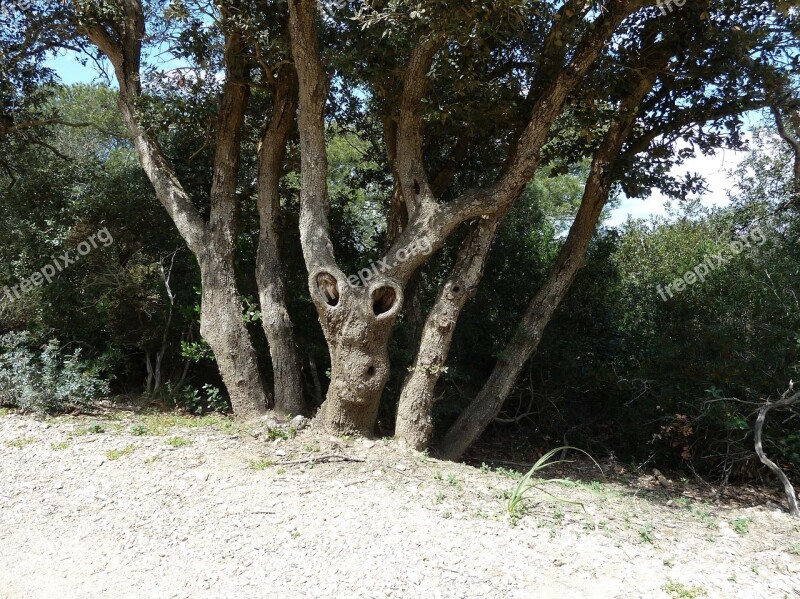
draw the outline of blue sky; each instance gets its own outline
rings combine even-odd
[[[701,156],[687,161],[685,165],[672,171],[678,176],[690,171],[703,175],[707,182],[708,191],[701,198],[702,203],[707,206],[728,204],[727,194],[733,187],[733,180],[729,173],[745,158],[745,153],[724,150],[712,156]],[[647,200],[623,198],[619,206],[611,212],[609,220],[605,224],[609,226],[616,226],[626,221],[629,217],[644,218],[655,215],[666,215],[665,198],[655,190]],[[65,84],[87,83],[101,79],[95,65],[89,63],[85,66],[80,63],[75,54],[69,52],[58,55],[49,61],[49,66],[55,70]],[[752,125],[758,120],[759,116],[754,115],[748,120]]]

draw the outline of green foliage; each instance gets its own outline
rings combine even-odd
[[[116,450],[111,450],[106,453],[106,457],[111,461],[115,461],[119,460],[124,457],[132,454],[136,450],[136,446],[130,445],[122,449]]]
[[[734,528],[734,529],[738,534],[743,535],[747,534],[749,531],[749,525],[752,519],[748,517],[736,518],[732,523]]]
[[[687,586],[680,582],[670,581],[661,588],[672,597],[676,599],[698,599],[701,597],[707,597],[707,592],[700,586]]]
[[[652,523],[645,523],[639,530],[639,535],[642,542],[651,544],[655,542],[654,527]]]
[[[168,383],[166,393],[170,401],[174,406],[191,414],[200,415],[211,412],[216,412],[223,413],[229,411],[229,403],[222,395],[221,391],[212,385],[206,384],[199,390],[187,385],[174,389],[170,383]]]
[[[51,340],[36,353],[30,347],[30,336],[26,333],[10,333],[0,337],[0,403],[14,406],[25,412],[62,412],[69,408],[90,406],[109,392],[108,382],[102,378],[100,370],[94,365],[82,360],[80,348],[67,355],[56,340]]]
[[[192,441],[182,437],[176,436],[168,439],[167,444],[174,448],[179,448],[188,446],[192,444]]]

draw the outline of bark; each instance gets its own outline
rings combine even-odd
[[[293,326],[287,309],[285,284],[279,246],[279,233],[280,203],[279,186],[285,155],[286,142],[294,121],[297,101],[296,76],[291,68],[283,67],[276,85],[273,113],[261,139],[259,151],[258,192],[258,206],[260,221],[260,230],[256,269],[256,275],[259,291],[262,325],[269,344],[274,376],[275,411],[283,415],[297,415],[306,413],[301,368],[296,349]]]
[[[770,409],[790,406],[800,399],[800,392],[789,397],[789,391],[779,400],[773,403],[768,402],[759,409],[757,420],[754,431],[754,440],[755,450],[761,462],[769,468],[774,473],[781,483],[784,489],[791,515],[796,517],[800,517],[800,508],[798,508],[798,503],[796,494],[792,485],[785,473],[773,462],[765,455],[762,444],[762,434],[766,416]]]
[[[565,242],[545,283],[529,304],[514,335],[505,348],[488,380],[479,393],[462,413],[447,433],[441,444],[441,454],[448,459],[458,459],[498,415],[522,368],[538,346],[544,329],[567,292],[584,259],[586,251],[608,197],[614,179],[612,167],[634,125],[638,107],[654,85],[659,70],[653,69],[642,75],[632,93],[624,100],[617,120],[611,125],[594,157],[578,213]]]
[[[435,398],[434,393],[437,382],[444,371],[457,321],[464,306],[475,293],[482,277],[488,253],[503,215],[499,215],[476,222],[461,246],[456,264],[440,292],[425,322],[416,356],[404,383],[399,402],[395,436],[419,452],[429,447],[433,431],[432,410]]]
[[[322,66],[314,0],[293,0],[289,2],[292,51],[299,78],[301,165],[301,207],[300,230],[305,262],[310,274],[308,283],[332,357],[332,379],[328,395],[318,415],[322,425],[340,431],[371,432],[388,369],[386,362],[388,338],[403,299],[401,291],[431,252],[418,252],[406,260],[393,261],[394,257],[424,239],[434,251],[440,249],[449,235],[463,222],[485,215],[501,213],[518,197],[538,166],[541,148],[569,93],[579,84],[619,24],[631,13],[647,4],[648,0],[612,0],[592,25],[570,59],[534,104],[527,127],[523,130],[507,168],[498,181],[487,189],[469,191],[450,203],[437,203],[424,169],[422,115],[421,103],[428,85],[427,75],[437,50],[445,43],[446,37],[435,32],[421,41],[412,51],[405,73],[396,134],[393,167],[409,218],[408,226],[398,235],[384,260],[392,265],[365,288],[351,286],[336,264],[331,244],[328,219],[327,158],[325,148],[324,108],[329,84]]]
[[[145,35],[145,20],[140,0],[120,0],[124,16],[114,27],[113,35],[101,25],[91,25],[86,28],[87,37],[104,53],[113,66],[120,90],[118,102],[123,120],[130,134],[140,162],[159,199],[200,266],[202,291],[201,332],[214,353],[236,415],[245,418],[263,414],[268,404],[256,358],[247,330],[242,320],[242,303],[235,283],[234,252],[236,233],[236,187],[239,169],[241,130],[248,97],[247,69],[241,36],[234,26],[227,32],[225,46],[227,75],[219,110],[211,201],[210,221],[206,224],[192,203],[158,144],[142,127],[137,105],[141,93],[140,78],[141,45]]]
[[[323,426],[338,432],[371,435],[375,424],[381,395],[389,374],[388,342],[393,326],[402,304],[403,290],[398,282],[380,277],[368,286],[351,286],[340,271],[332,269],[322,269],[312,273],[310,278],[314,302],[318,307],[321,322],[331,354],[331,381],[326,398],[317,416]]]
[[[242,316],[243,307],[236,285],[234,268],[226,246],[221,253],[216,247],[212,246],[199,257],[201,276],[201,318],[200,333],[213,350],[220,373],[229,395],[234,413],[238,418],[249,419],[265,414],[268,403],[254,350]]]
[[[793,192],[795,196],[794,201],[800,203],[800,110],[789,110],[786,119],[778,106],[772,106],[771,109],[777,128],[779,135],[789,147],[793,156]]]
[[[309,287],[331,355],[331,380],[326,398],[316,417],[321,426],[340,433],[371,434],[375,425],[381,394],[389,375],[388,342],[392,328],[403,302],[403,284],[396,279],[376,274],[367,286],[351,285],[336,264],[330,239],[328,218],[329,204],[327,181],[327,158],[325,140],[324,109],[328,91],[328,80],[322,66],[316,23],[316,8],[314,0],[292,0],[289,5],[292,51],[299,81],[299,122],[301,153],[301,202],[300,231],[305,261],[309,272]]]

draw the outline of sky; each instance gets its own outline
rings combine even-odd
[[[675,168],[672,173],[681,177],[688,172],[700,174],[706,179],[708,191],[701,195],[701,203],[706,206],[716,206],[728,204],[728,192],[733,189],[734,181],[730,174],[746,156],[746,152],[738,152],[730,150],[721,150],[710,156],[699,156],[686,161],[684,165]],[[653,190],[652,194],[646,199],[623,198],[619,206],[610,212],[609,219],[605,222],[605,226],[617,226],[625,222],[629,217],[638,218],[646,218],[652,216],[665,216],[667,211],[665,203],[666,199],[659,191]],[[67,52],[55,57],[48,62],[49,66],[57,72],[64,84],[88,83],[100,80],[96,66],[90,63],[85,66],[80,63],[74,54]]]

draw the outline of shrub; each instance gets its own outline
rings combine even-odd
[[[53,339],[43,346],[38,353],[30,349],[30,338],[27,332],[0,335],[0,404],[15,406],[25,412],[59,412],[71,407],[88,407],[99,397],[109,393],[109,383],[101,378],[99,369],[81,358],[80,348],[69,354],[64,354],[57,340]]]

